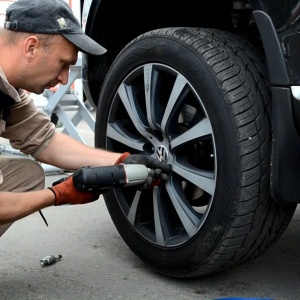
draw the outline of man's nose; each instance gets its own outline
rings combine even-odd
[[[59,82],[63,85],[67,84],[69,76],[69,68],[65,69],[60,73],[60,74],[58,78]]]

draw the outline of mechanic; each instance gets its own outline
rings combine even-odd
[[[44,171],[39,162],[46,163],[65,170],[73,171],[84,166],[96,167],[123,163],[127,164],[134,163],[143,164],[152,169],[160,169],[162,173],[157,172],[150,180],[158,181],[162,178],[160,174],[166,175],[170,170],[170,166],[163,164],[149,156],[141,154],[115,153],[90,147],[63,133],[55,132],[55,126],[47,115],[43,113],[37,108],[27,92],[41,94],[46,89],[68,82],[69,68],[77,62],[78,51],[93,55],[100,55],[106,52],[104,48],[89,37],[83,33],[79,22],[65,0],[18,0],[7,8],[4,26],[0,30],[0,136],[9,140],[12,147],[35,159],[28,158],[7,156],[0,156],[0,236],[6,231],[13,222],[49,206],[67,204],[84,204],[97,200],[101,192],[78,192],[73,185],[72,176],[49,188],[45,188],[45,176]]]

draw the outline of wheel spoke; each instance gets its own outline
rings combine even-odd
[[[175,82],[165,110],[163,118],[161,124],[162,131],[165,132],[166,128],[167,121],[169,120],[174,107],[179,98],[179,97],[182,93],[183,90],[186,85],[187,81],[182,75],[178,74],[178,75]]]
[[[158,192],[158,188],[155,188],[153,191],[154,216],[155,232],[156,239],[156,243],[160,245],[164,245],[167,244],[167,239],[168,241],[170,237],[168,227],[165,220],[163,212],[162,203],[160,198],[160,194]]]
[[[123,144],[127,146],[135,149],[141,151],[143,150],[144,143],[142,139],[138,139],[129,134],[121,127],[119,123],[116,122],[112,124],[108,124],[107,131],[107,137],[108,137]]]
[[[152,130],[159,130],[160,128],[159,124],[158,124],[157,120],[161,114],[159,110],[159,100],[156,94],[154,93],[157,91],[158,87],[158,72],[154,69],[152,64],[148,64],[144,66],[144,79],[145,95],[146,105],[147,119],[149,123]]]
[[[173,172],[178,174],[187,180],[208,193],[213,196],[215,191],[216,183],[215,176],[215,172],[202,170],[195,168],[191,166],[187,166],[176,161],[173,165],[172,170]]]
[[[122,102],[124,105],[131,120],[135,127],[140,133],[141,135],[145,135],[147,132],[147,128],[149,131],[149,127],[147,124],[147,119],[146,121],[145,116],[138,108],[138,107],[135,103],[133,94],[132,89],[132,87],[124,84],[121,84],[118,90],[118,93]]]
[[[212,134],[212,130],[210,121],[206,118],[182,134],[172,140],[170,144],[172,149],[174,149],[179,146],[183,144],[199,138],[207,135]]]
[[[183,192],[178,188],[178,184],[176,184],[167,183],[166,188],[169,194],[169,196],[178,215],[184,227],[184,228],[190,237],[197,233],[198,227],[200,223],[200,219],[199,218],[201,215],[196,213],[186,199],[186,198]]]
[[[136,217],[137,210],[141,194],[142,193],[138,190],[137,190],[135,195],[131,206],[130,207],[127,217],[130,224],[134,226],[135,221]]]

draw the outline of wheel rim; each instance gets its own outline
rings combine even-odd
[[[200,97],[185,77],[170,67],[160,64],[147,64],[137,68],[128,75],[119,86],[111,104],[106,134],[107,142],[106,147],[110,150],[122,152],[128,151],[132,153],[146,153],[173,166],[167,183],[148,191],[140,192],[134,187],[119,189],[114,189],[115,196],[125,216],[136,232],[155,245],[167,247],[179,245],[188,241],[199,232],[209,213],[214,197],[216,186],[217,169],[214,137],[211,123]]]

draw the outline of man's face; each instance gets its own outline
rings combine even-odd
[[[19,75],[19,81],[22,86],[18,86],[32,93],[41,94],[44,90],[55,86],[58,84],[65,84],[68,82],[69,70],[70,66],[75,64],[77,60],[78,50],[76,46],[71,43],[61,35],[57,35],[54,39],[49,47],[45,50],[41,43],[37,45],[32,59],[28,61],[27,66],[24,67]]]

